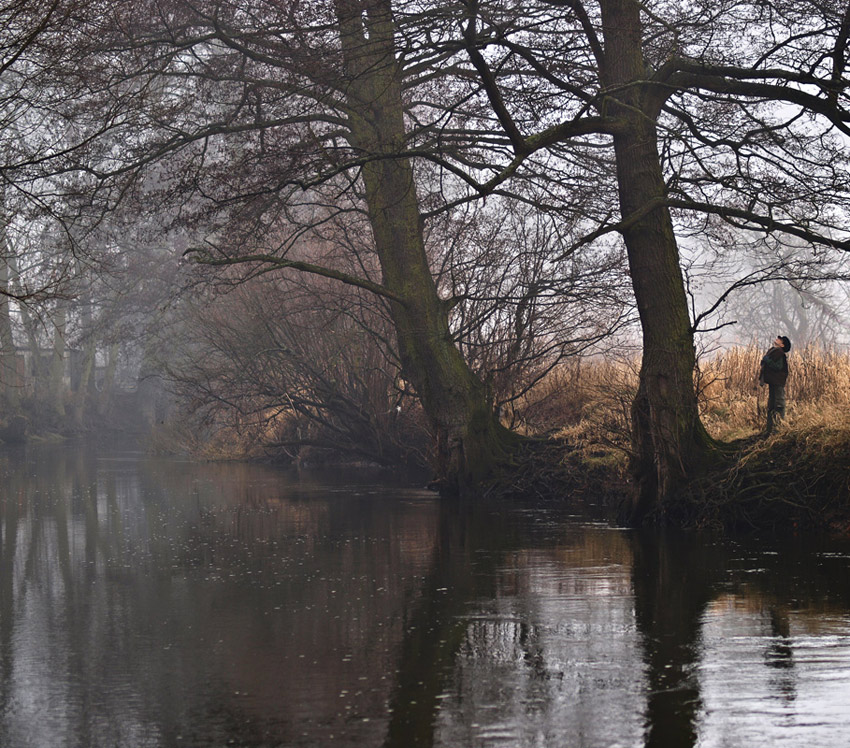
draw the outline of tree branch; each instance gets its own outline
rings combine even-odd
[[[195,263],[215,267],[232,266],[242,264],[259,264],[268,266],[261,272],[269,272],[275,269],[292,269],[336,280],[351,286],[363,289],[377,295],[403,305],[404,301],[401,297],[383,285],[336,270],[306,262],[287,259],[268,254],[255,254],[236,257],[221,257],[214,255],[210,249],[201,247],[187,249],[182,256],[191,258]]]

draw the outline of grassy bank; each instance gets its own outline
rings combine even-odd
[[[718,469],[694,482],[676,506],[674,522],[690,526],[820,528],[850,532],[850,354],[815,348],[794,350],[789,359],[791,374],[787,387],[788,405],[786,419],[771,437],[761,435],[766,421],[767,387],[758,387],[757,376],[762,350],[752,347],[731,349],[702,362],[696,381],[702,418],[712,437],[731,445],[728,459]],[[629,405],[637,386],[637,368],[631,361],[588,361],[560,368],[517,408],[514,425],[531,433],[547,433],[567,446],[565,461],[594,481],[599,475],[598,468],[605,468],[600,484],[604,491],[619,486],[626,491],[629,438]]]
[[[767,388],[757,386],[759,364],[763,351],[750,347],[731,349],[714,357],[702,365],[698,380],[701,410],[704,423],[714,437],[727,441],[756,434],[763,428],[766,421]],[[789,357],[790,376],[787,387],[788,409],[786,427],[793,430],[796,426],[809,428],[818,421],[826,427],[838,427],[845,423],[844,418],[850,405],[850,354],[810,347],[792,351]]]
[[[742,441],[730,464],[694,484],[688,497],[687,516],[691,524],[743,528],[813,528],[850,532],[850,419],[846,407],[833,410],[813,405],[803,405],[769,438],[751,438]]]
[[[729,446],[719,467],[709,475],[699,476],[669,509],[667,519],[682,526],[821,528],[850,532],[850,354],[816,348],[793,350],[789,358],[791,373],[787,389],[787,417],[770,438],[761,435],[766,421],[767,388],[757,386],[757,376],[762,350],[753,347],[730,349],[702,361],[696,379],[701,418],[712,437]],[[630,408],[638,383],[637,363],[629,358],[573,360],[554,370],[505,415],[506,426],[539,439],[529,439],[521,455],[492,490],[527,498],[586,500],[587,504],[614,506],[631,492],[627,467],[630,447]],[[157,446],[167,452],[180,448],[208,459],[290,459],[304,465],[368,460],[370,455],[322,443],[323,434],[283,413],[272,419],[253,422],[220,423],[204,432],[190,418],[159,429]],[[412,406],[401,421],[391,413],[396,430],[381,427],[375,432],[390,438],[389,445],[403,445],[424,464],[429,443],[422,413]],[[293,430],[310,446],[288,447]],[[382,444],[378,438],[360,443]]]

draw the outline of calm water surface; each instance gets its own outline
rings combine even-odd
[[[259,466],[203,464],[151,458],[139,452],[63,447],[0,452],[0,746],[11,748],[190,746],[268,746],[625,747],[850,746],[850,542],[795,538],[728,542],[701,535],[634,533],[590,523],[549,508],[502,506],[460,508],[422,490],[349,475],[300,475]]]

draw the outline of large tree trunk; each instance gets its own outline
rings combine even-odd
[[[383,284],[401,300],[390,303],[405,377],[413,384],[430,421],[437,443],[439,473],[448,488],[462,491],[472,488],[496,469],[517,438],[497,422],[484,384],[469,368],[450,335],[447,305],[439,296],[425,250],[412,166],[408,158],[393,157],[406,148],[400,81],[401,71],[394,54],[394,32],[389,0],[335,0],[348,78],[346,99],[349,109],[350,144],[365,155],[378,157],[364,164],[363,175],[368,212],[383,276]]]
[[[640,523],[651,512],[664,513],[666,500],[674,496],[681,483],[703,467],[713,445],[700,420],[694,386],[695,347],[670,211],[663,203],[666,192],[657,146],[656,120],[665,93],[646,82],[647,72],[642,52],[639,4],[634,0],[602,0],[606,83],[613,93],[609,106],[624,124],[614,137],[621,214],[626,223],[622,232],[627,249],[630,272],[643,331],[643,353],[638,394],[633,405],[633,471],[638,489],[631,511],[631,522]]]

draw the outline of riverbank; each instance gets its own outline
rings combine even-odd
[[[767,438],[756,437],[742,440],[732,458],[720,469],[693,483],[683,505],[685,524],[706,525],[737,529],[814,529],[850,534],[850,414],[845,410],[832,413],[809,411],[795,414],[793,420],[781,426],[776,433]]]
[[[702,421],[713,438],[723,446],[711,472],[694,478],[687,490],[664,505],[657,521],[685,527],[714,527],[737,530],[759,528],[811,528],[850,533],[850,370],[850,354],[816,348],[795,349],[790,357],[787,417],[774,436],[763,438],[767,390],[758,386],[756,377],[762,350],[750,347],[730,349],[702,362],[695,379]],[[555,369],[525,396],[503,411],[504,425],[530,438],[518,456],[485,492],[537,500],[574,502],[577,509],[616,518],[632,490],[628,469],[630,450],[630,408],[638,384],[638,361],[613,359],[575,359]],[[333,442],[310,436],[299,445],[281,440],[279,422],[211,430],[204,438],[184,421],[163,425],[150,441],[153,452],[178,452],[209,460],[288,461],[301,466],[363,466],[362,454],[331,448]],[[405,445],[420,467],[424,466],[429,442],[423,418],[411,416],[417,427],[409,429]],[[394,471],[402,463],[386,461],[383,468]]]
[[[686,528],[717,529],[735,532],[761,530],[821,531],[850,535],[850,416],[847,412],[821,413],[807,411],[787,420],[770,436],[756,434],[723,444],[725,448],[712,469],[690,482],[679,495],[670,497],[659,514],[646,521]],[[591,515],[616,521],[622,518],[633,488],[624,454],[602,444],[571,442],[565,437],[531,441],[508,477],[494,484],[490,491],[526,500],[561,502],[567,499]]]
[[[792,375],[787,386],[788,408],[786,419],[770,438],[762,433],[766,420],[766,389],[758,386],[756,376],[762,351],[754,347],[730,349],[702,363],[696,378],[701,417],[710,435],[725,447],[712,470],[694,479],[684,492],[664,505],[661,521],[683,527],[712,527],[730,530],[773,529],[811,529],[850,533],[850,354],[812,347],[796,350],[790,358]],[[535,494],[550,493],[554,498],[570,491],[606,504],[610,515],[616,516],[621,499],[631,491],[628,473],[630,420],[629,408],[637,386],[637,366],[632,360],[586,362],[560,368],[517,409],[516,424],[530,433],[548,433],[549,446],[532,455],[511,486],[527,482]],[[545,465],[547,454],[553,464]]]

